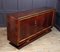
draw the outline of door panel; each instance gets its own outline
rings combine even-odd
[[[30,17],[29,28],[30,26],[29,31],[30,35],[35,34],[36,33],[36,29],[35,20],[35,16],[31,18]]]
[[[38,15],[36,18],[37,27],[37,31],[39,31],[43,29],[44,18],[45,20],[43,13],[42,15]]]
[[[49,13],[48,14],[48,26],[52,26],[54,22],[52,21],[54,21],[53,17],[54,19],[53,15],[53,11]]]
[[[28,37],[28,36],[32,36],[31,35],[36,33],[35,20],[35,18],[34,17],[20,21],[20,34],[22,38],[20,39]]]
[[[52,24],[52,22],[53,12],[48,12],[50,13],[45,13],[44,16],[45,16],[44,25],[43,25],[45,28],[51,26]]]
[[[29,33],[29,21],[31,20],[27,19],[25,20],[20,21],[20,33],[21,39],[23,39],[27,37]]]

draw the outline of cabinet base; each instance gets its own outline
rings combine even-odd
[[[10,43],[10,44],[19,49],[32,42],[37,39],[50,32],[51,32],[51,28],[47,28],[49,29],[43,31],[43,32],[40,33],[35,36],[25,40],[23,42],[19,43],[19,46],[16,45],[11,42]]]

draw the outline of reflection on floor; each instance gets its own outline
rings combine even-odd
[[[6,27],[4,28],[5,27],[1,28],[0,29],[0,52],[60,52],[60,33],[57,29],[53,27],[51,32],[38,39],[31,43],[20,49],[15,48],[15,47],[8,43],[10,42],[7,40],[7,32]]]

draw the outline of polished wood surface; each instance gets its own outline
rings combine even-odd
[[[27,11],[12,13],[7,15],[7,37],[9,41],[13,44],[17,46],[22,46],[25,42],[27,44],[33,40],[35,40],[35,38],[39,37],[37,36],[41,37],[43,35],[41,33],[49,32],[49,30],[51,30],[52,25],[53,27],[54,22],[54,18],[55,10],[51,8],[42,8],[40,9],[36,9]]]

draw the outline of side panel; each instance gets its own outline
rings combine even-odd
[[[15,17],[10,16],[7,16],[7,39],[14,44],[18,46],[20,36],[19,38],[18,34],[19,35],[18,31],[19,32],[18,28],[19,28],[18,22],[19,21],[14,18]]]

